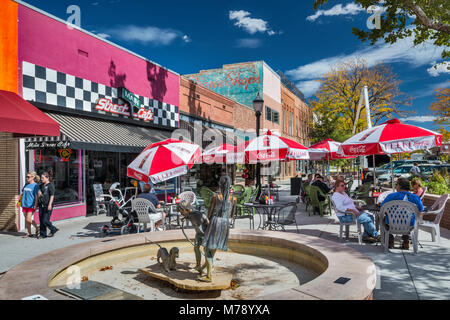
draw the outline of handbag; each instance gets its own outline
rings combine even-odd
[[[22,204],[23,194],[20,194],[19,199],[17,203],[18,208],[19,207],[22,207]]]

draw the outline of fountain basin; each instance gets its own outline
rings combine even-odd
[[[371,260],[355,250],[337,243],[314,237],[286,232],[243,230],[230,230],[229,243],[229,253],[269,257],[293,263],[314,272],[317,276],[305,283],[294,284],[289,288],[255,297],[254,299],[358,299],[371,299],[376,277],[374,265]],[[157,246],[145,243],[146,238],[162,244],[168,248],[175,245],[180,247],[180,253],[192,249],[179,229],[162,232],[144,233],[105,238],[56,250],[29,260],[9,270],[0,280],[0,299],[18,299],[35,294],[39,294],[49,299],[71,299],[54,291],[55,287],[65,285],[67,280],[71,275],[66,269],[73,265],[78,265],[81,275],[92,273],[102,267],[148,256],[156,256]],[[334,283],[340,277],[351,279],[344,284]],[[188,230],[188,236],[194,238],[194,230]],[[220,266],[219,260],[216,265]]]

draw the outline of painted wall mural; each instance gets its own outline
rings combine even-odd
[[[198,74],[185,75],[186,77],[207,88],[232,99],[240,103],[253,108],[253,102],[258,92],[262,97],[263,89],[263,62],[250,62],[252,63],[247,63],[231,65],[226,65],[221,69],[217,69],[202,71]]]

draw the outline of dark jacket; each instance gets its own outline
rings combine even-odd
[[[319,180],[316,180],[312,185],[312,186],[316,186],[320,188],[323,193],[326,194],[331,190],[325,183]],[[319,201],[324,201],[325,199],[324,197],[319,194],[318,199],[319,197]]]
[[[155,207],[155,208],[159,205],[159,201],[155,194],[150,192],[146,193],[145,192],[140,194],[139,194],[137,198],[141,198],[149,200]]]

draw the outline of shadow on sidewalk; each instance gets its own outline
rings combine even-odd
[[[0,235],[6,235],[18,237],[22,237],[26,235],[28,233],[24,232],[10,232],[0,231]]]
[[[102,238],[103,234],[101,233],[101,229],[105,224],[109,226],[109,223],[101,222],[93,222],[95,223],[90,223],[84,227],[83,226],[83,230],[88,230],[84,232],[77,232],[76,234],[72,234],[71,237],[78,238],[90,238],[88,237],[95,238]]]

